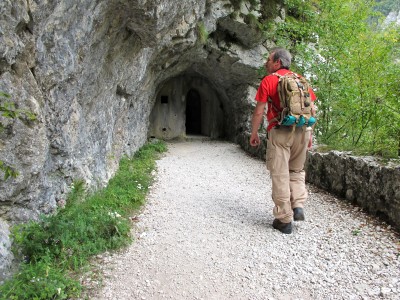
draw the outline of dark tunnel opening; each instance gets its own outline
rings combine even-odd
[[[198,135],[202,134],[201,125],[201,119],[202,121],[201,115],[202,111],[201,106],[201,98],[199,93],[194,89],[190,89],[186,96],[186,119],[185,124],[186,130],[186,134],[193,134]]]

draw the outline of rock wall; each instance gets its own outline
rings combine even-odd
[[[361,207],[373,215],[375,215],[397,228],[400,229],[400,161],[391,161],[387,162],[371,157],[361,157],[353,156],[349,153],[332,151],[327,153],[309,152],[307,163],[307,176],[306,180],[314,185],[341,197]]]
[[[31,111],[37,116],[37,120],[0,118],[6,129],[0,133],[0,160],[19,171],[18,177],[0,181],[0,241],[2,254],[9,250],[8,225],[37,218],[41,213],[53,213],[58,205],[63,205],[74,180],[81,179],[85,181],[88,189],[96,189],[105,185],[117,169],[121,155],[130,155],[146,142],[150,127],[168,131],[157,116],[153,125],[150,116],[158,99],[174,78],[185,78],[184,84],[208,84],[204,89],[192,86],[208,104],[205,109],[212,117],[202,116],[204,133],[225,138],[235,142],[242,132],[249,128],[254,90],[260,79],[257,70],[263,63],[263,55],[268,52],[263,43],[263,36],[255,26],[245,22],[243,15],[255,13],[245,0],[236,14],[230,0],[83,0],[79,1],[61,0],[1,0],[0,7],[0,90],[11,95],[11,100],[18,108]],[[172,128],[180,128],[177,135],[185,135],[183,105],[176,110],[182,113]],[[11,260],[11,255],[0,262],[0,278]],[[215,125],[208,127],[204,124],[211,120]],[[188,90],[182,87],[182,96]]]

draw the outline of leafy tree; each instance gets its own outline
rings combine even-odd
[[[290,49],[295,56],[294,63],[296,69],[306,75],[312,75],[313,84],[317,89],[319,111],[317,132],[319,141],[335,149],[356,150],[362,153],[377,154],[387,156],[396,156],[400,154],[400,85],[398,79],[400,75],[400,63],[395,59],[399,57],[399,27],[382,27],[383,15],[375,10],[376,2],[365,0],[338,0],[308,1],[306,5],[300,5],[299,0],[285,0],[289,15],[284,23],[276,29],[276,43]]]

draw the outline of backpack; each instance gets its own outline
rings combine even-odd
[[[309,92],[310,86],[306,79],[293,72],[290,72],[284,75],[281,75],[277,73],[272,74],[279,77],[278,92],[281,110],[276,110],[281,112],[278,118],[279,125],[291,126],[296,124],[296,127],[301,127],[305,125],[309,127],[315,124],[316,120],[314,116],[312,116],[311,96]],[[270,101],[272,103],[271,98]]]

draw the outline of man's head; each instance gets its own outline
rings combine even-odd
[[[286,49],[277,47],[279,48],[273,48],[271,51],[267,61],[265,64],[265,67],[269,75],[275,72],[280,69],[289,69],[291,64],[291,55]]]

